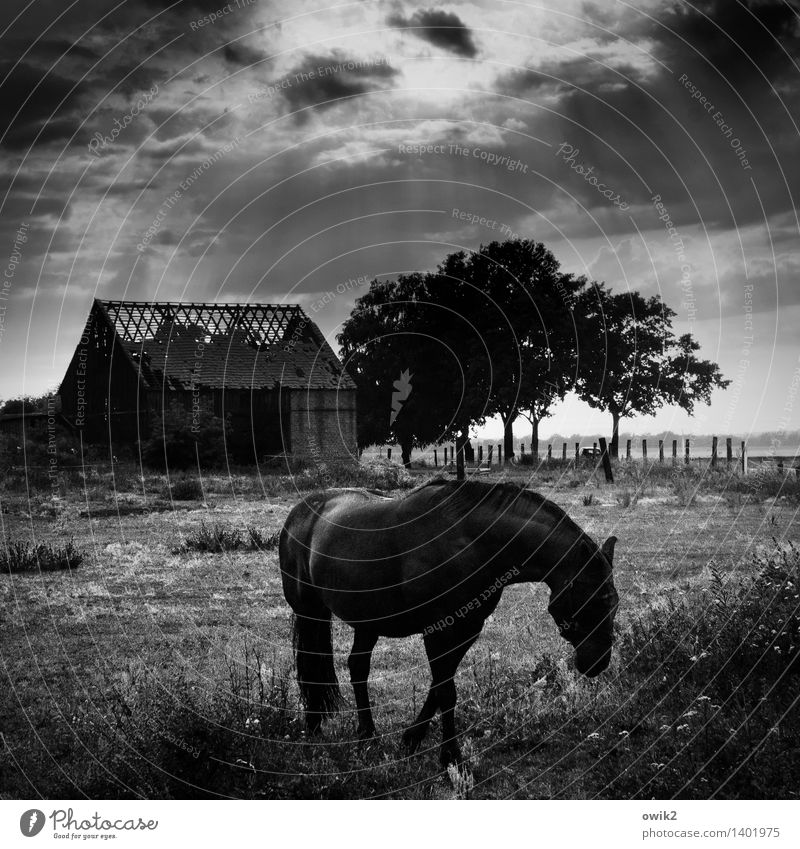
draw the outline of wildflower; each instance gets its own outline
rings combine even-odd
[[[669,725],[662,725],[661,727],[660,725],[659,731],[664,732],[671,730]]]
[[[597,732],[593,732],[588,735],[587,739],[599,739],[601,735]]]
[[[697,701],[710,701],[710,697],[706,695],[702,695],[697,698]]]
[[[678,726],[677,726],[676,730],[679,732],[683,732],[691,730],[690,729],[690,725],[688,724],[683,724]]]
[[[620,734],[618,736],[626,737],[629,736],[629,732],[626,730],[624,730],[618,733]]]
[[[693,716],[697,714],[697,711],[693,710],[690,710],[683,714],[684,717],[689,717]]]
[[[662,769],[665,765],[664,763],[660,763],[654,762],[650,764],[651,768],[658,770],[658,769]]]

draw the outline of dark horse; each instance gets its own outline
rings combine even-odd
[[[552,590],[548,609],[563,637],[575,647],[576,670],[590,677],[601,673],[609,664],[618,599],[611,575],[615,536],[599,547],[555,504],[534,492],[506,483],[432,481],[398,500],[377,497],[361,490],[334,490],[310,495],[290,512],[280,536],[280,559],[284,593],[295,614],[294,635],[298,680],[309,732],[317,731],[324,716],[336,709],[340,696],[332,657],[331,614],[335,614],[355,629],[349,668],[356,701],[360,737],[367,738],[374,734],[367,684],[372,652],[378,638],[422,634],[433,680],[422,709],[403,737],[412,752],[419,746],[437,709],[441,710],[443,737],[441,760],[445,764],[459,760],[454,721],[456,698],[455,671],[499,602],[504,585],[542,580]]]

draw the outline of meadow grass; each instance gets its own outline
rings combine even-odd
[[[783,481],[745,481],[681,471],[679,477],[619,466],[615,486],[606,486],[594,469],[538,469],[531,483],[558,502],[597,540],[617,534],[616,582],[621,598],[617,643],[610,669],[596,680],[583,679],[572,670],[570,653],[546,613],[546,590],[540,585],[510,587],[459,671],[458,723],[466,760],[465,769],[451,776],[438,768],[438,721],[418,754],[407,756],[399,738],[426,694],[428,668],[419,639],[379,641],[370,684],[379,737],[359,745],[346,665],[351,629],[335,622],[336,661],[346,705],[314,739],[305,736],[292,666],[289,611],[282,596],[274,537],[305,487],[288,476],[206,475],[203,480],[204,501],[176,506],[163,499],[165,476],[115,473],[128,489],[114,489],[103,476],[89,481],[92,503],[146,504],[152,509],[96,516],[86,510],[86,492],[31,498],[2,493],[3,527],[7,539],[59,549],[77,536],[85,558],[80,570],[1,576],[0,796],[10,797],[292,798],[622,798],[797,797],[800,742],[797,711],[798,562],[794,496]],[[380,465],[379,472],[348,473],[341,485],[367,479],[386,492],[418,479]],[[503,476],[525,481],[516,468]]]

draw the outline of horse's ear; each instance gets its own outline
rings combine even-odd
[[[614,551],[617,540],[617,536],[611,536],[602,544],[601,550],[611,565],[613,562]]]

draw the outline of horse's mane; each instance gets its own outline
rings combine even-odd
[[[479,506],[489,507],[499,512],[529,519],[535,513],[544,513],[563,530],[570,531],[587,540],[596,549],[596,544],[560,506],[539,493],[523,485],[511,482],[494,482],[470,480],[460,481],[439,477],[424,483],[407,494],[404,499],[429,496],[432,502],[446,503],[446,507],[460,516],[464,516]]]

